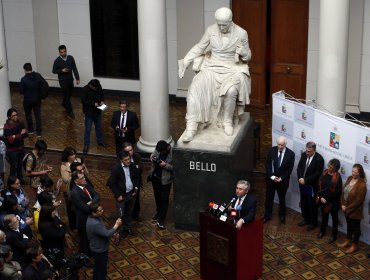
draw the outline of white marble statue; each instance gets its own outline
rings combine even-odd
[[[251,51],[249,47],[247,32],[236,24],[232,22],[232,11],[228,8],[223,7],[217,10],[215,14],[216,24],[209,26],[198,44],[193,47],[179,63],[178,75],[182,78],[187,67],[193,62],[193,68],[197,73],[188,89],[187,102],[186,129],[183,138],[183,142],[188,142],[192,141],[197,131],[199,123],[206,126],[216,119],[218,127],[223,126],[225,134],[229,136],[233,135],[233,117],[244,113],[244,105],[249,104],[250,86],[250,77],[249,68],[247,63],[251,58]]]

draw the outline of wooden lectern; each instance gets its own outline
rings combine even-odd
[[[200,262],[201,278],[205,280],[226,279],[248,280],[257,279],[262,276],[263,233],[263,224],[262,219],[257,219],[251,223],[245,225],[239,230],[235,228],[235,225],[222,221],[215,217],[203,212],[200,215]]]

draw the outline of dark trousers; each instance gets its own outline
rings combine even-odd
[[[121,215],[123,219],[123,222],[122,231],[131,229],[132,221],[132,216],[133,208],[135,201],[135,196],[132,195],[132,191],[128,193],[127,192],[123,200],[123,201],[118,202],[117,200],[116,203],[117,209],[120,217]]]
[[[338,228],[339,221],[338,216],[339,206],[332,206],[330,209],[330,211],[325,212],[325,205],[321,205],[320,208],[321,208],[322,220],[321,224],[320,231],[324,233],[326,232],[326,228],[328,224],[329,217],[329,213],[331,215],[333,224],[332,226],[333,230],[337,230]]]
[[[108,257],[108,251],[100,253],[92,252],[91,253],[95,261],[93,275],[93,280],[105,280],[106,278],[107,273]]]
[[[101,124],[101,114],[97,114],[99,115],[90,116],[86,116],[85,114],[85,123],[84,140],[84,144],[85,146],[89,146],[90,144],[90,136],[93,122],[95,126],[95,131],[97,143],[102,143],[104,142]]]
[[[33,101],[28,101],[24,100],[23,103],[27,125],[27,128],[29,132],[33,132],[34,130],[32,115],[32,111],[33,111],[35,118],[36,127],[36,131],[37,135],[41,135],[42,131],[41,126],[41,100]]]
[[[360,224],[361,220],[359,219],[353,219],[347,216],[345,216],[347,225],[347,239],[351,240],[354,242],[352,243],[358,244],[361,233],[361,229]]]
[[[72,106],[70,98],[71,98],[74,86],[73,79],[69,79],[65,80],[59,80],[59,83],[63,92],[63,98],[62,105],[66,110],[68,113],[73,112]]]
[[[6,157],[9,163],[10,167],[10,172],[9,176],[14,176],[20,180],[23,180],[23,171],[22,173],[23,167],[23,161],[24,153],[23,149],[19,151],[7,151],[6,153]]]
[[[83,228],[78,228],[79,244],[79,253],[83,253],[87,255],[87,256],[91,256],[91,252],[89,247],[89,243],[86,231],[86,227],[81,227]]]
[[[137,190],[136,197],[133,208],[132,217],[134,218],[139,217],[140,207],[140,188]]]
[[[279,183],[267,182],[266,187],[265,209],[265,211],[264,218],[269,219],[270,219],[273,211],[273,204],[275,192],[276,191],[278,195],[279,201],[279,217],[285,217],[286,215],[286,207],[285,198],[287,190],[287,186],[283,186]]]
[[[164,223],[166,216],[169,204],[169,198],[171,187],[171,183],[169,184],[163,185],[159,182],[155,180],[152,180],[152,183],[154,194],[156,206],[156,215],[160,223]]]
[[[314,198],[316,194],[314,191],[314,196],[308,194],[300,188],[300,203],[303,219],[308,223],[316,227],[318,223],[317,218],[318,220],[318,207],[316,203]]]

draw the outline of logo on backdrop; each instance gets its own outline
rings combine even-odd
[[[281,127],[281,131],[284,132],[286,132],[287,129],[285,123],[282,123]]]
[[[369,164],[369,158],[367,153],[366,152],[363,158],[363,163],[365,164]]]
[[[346,171],[345,167],[341,166],[340,170],[340,174],[344,176],[346,175]]]
[[[306,111],[302,111],[302,112],[301,116],[302,120],[307,120],[307,116]]]
[[[287,110],[287,108],[285,104],[283,104],[282,107],[282,113],[286,114]]]
[[[365,139],[365,143],[368,144],[370,144],[370,135],[368,134],[367,134]]]
[[[304,129],[302,129],[301,133],[301,137],[302,139],[306,139],[306,134]]]
[[[339,149],[340,145],[340,135],[334,132],[330,132],[330,135],[329,146],[336,149]]]

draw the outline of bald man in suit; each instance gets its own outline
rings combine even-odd
[[[286,207],[285,198],[287,190],[289,186],[290,176],[294,166],[295,154],[293,151],[286,147],[287,142],[285,137],[281,136],[276,141],[277,145],[271,148],[267,156],[266,163],[266,191],[265,206],[264,223],[266,223],[271,219],[273,208],[273,204],[275,192],[276,191],[278,195],[279,201],[279,218],[281,223],[285,225],[286,213]]]

